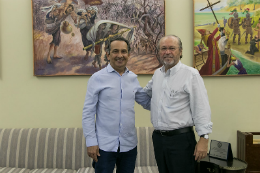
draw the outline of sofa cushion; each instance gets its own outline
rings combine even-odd
[[[86,147],[85,140],[82,129],[83,128],[33,128],[29,129],[0,129],[0,167],[11,167],[33,169],[45,168],[60,169],[68,169],[77,170],[83,167],[91,167],[92,159],[88,157]]]
[[[76,170],[66,169],[34,169],[29,172],[30,173],[76,173],[77,171]]]
[[[136,128],[137,132],[138,143],[137,146],[137,152],[136,165],[134,166],[138,167],[155,166],[157,166],[155,159],[154,152],[153,144],[152,139],[153,127],[138,127]]]
[[[88,157],[85,139],[83,133],[82,128],[50,128],[10,129],[0,129],[0,167],[11,167],[33,169],[40,169],[44,168],[57,169],[68,169],[77,170],[83,167],[91,167],[92,163],[92,159]],[[156,162],[155,160],[152,140],[151,135],[152,137],[153,127],[136,127],[138,140],[136,164],[135,166],[141,167],[150,166],[156,166]]]
[[[21,168],[15,168],[5,167],[1,168],[0,166],[0,173],[29,173],[30,170],[29,169]]]
[[[157,166],[144,166],[140,167],[136,167],[134,173],[159,173],[158,168]]]
[[[76,172],[79,173],[94,173],[95,172],[94,169],[95,168],[89,167],[85,168],[81,168]]]

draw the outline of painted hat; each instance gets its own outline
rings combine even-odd
[[[205,35],[206,33],[206,29],[197,29],[197,30],[201,35]]]
[[[241,14],[247,13],[251,10],[249,8],[245,8],[243,13]]]
[[[237,9],[235,8],[231,11],[229,12],[232,12],[228,15],[233,15],[234,12],[237,12]]]
[[[234,57],[229,58],[232,60],[230,61],[236,61],[236,58]]]

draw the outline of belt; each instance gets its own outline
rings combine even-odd
[[[192,127],[187,127],[179,129],[169,131],[161,130],[154,130],[154,132],[160,134],[162,136],[171,136],[175,135],[189,132],[193,132],[193,127],[191,126]]]

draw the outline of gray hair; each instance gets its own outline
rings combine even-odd
[[[162,37],[157,44],[157,49],[159,53],[160,49],[160,43],[162,39],[166,38],[173,37],[177,38],[178,42],[179,50],[182,51],[183,50],[182,46],[182,42],[180,38],[178,36],[174,35],[169,35]],[[181,60],[182,56],[181,54],[180,58]]]

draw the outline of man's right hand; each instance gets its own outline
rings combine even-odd
[[[100,156],[99,152],[99,148],[97,144],[96,146],[93,146],[87,147],[87,153],[89,157],[94,158],[92,159],[96,162],[98,162],[97,156]]]

